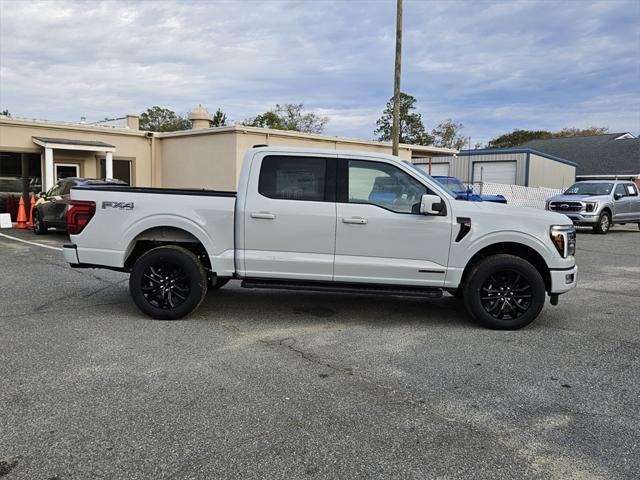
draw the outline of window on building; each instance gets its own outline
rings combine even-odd
[[[132,175],[131,171],[132,167],[132,162],[128,160],[119,160],[113,159],[113,178],[124,181],[129,185],[133,184],[132,183]],[[100,178],[106,178],[106,162],[105,158],[100,160],[101,171]]]
[[[351,160],[348,165],[348,203],[369,203],[399,213],[419,213],[419,209],[422,195],[429,193],[427,187],[403,171],[392,165],[378,162]]]
[[[313,157],[270,156],[264,158],[262,162],[259,180],[259,193],[269,198],[278,199],[313,201],[325,201],[325,188],[327,165],[327,160],[323,158]]]

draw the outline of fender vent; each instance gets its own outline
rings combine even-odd
[[[471,229],[471,222],[470,218],[466,217],[457,217],[457,223],[460,224],[460,229],[457,236],[455,240],[456,243],[460,242],[469,232]]]

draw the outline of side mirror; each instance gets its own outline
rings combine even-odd
[[[614,193],[614,199],[617,200],[621,199],[623,196],[622,194],[618,193]]]
[[[421,198],[420,209],[420,213],[424,215],[441,215],[444,211],[445,205],[441,198],[437,195],[428,194],[424,194]]]

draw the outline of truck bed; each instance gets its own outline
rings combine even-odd
[[[71,236],[71,241],[78,246],[75,250],[76,260],[69,263],[100,265],[109,268],[124,268],[126,259],[138,239],[147,240],[157,238],[169,241],[184,241],[187,237],[202,244],[220,275],[231,276],[234,272],[234,221],[236,192],[198,189],[155,188],[118,186],[78,186],[71,189],[71,201],[92,201],[95,205],[95,214],[79,234]]]

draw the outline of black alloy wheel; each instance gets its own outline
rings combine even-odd
[[[540,272],[533,265],[523,258],[508,254],[498,254],[483,259],[473,266],[465,276],[464,285],[464,300],[468,311],[476,320],[485,326],[493,329],[510,330],[521,328],[532,322],[538,315],[544,306],[546,295],[545,283]]]
[[[532,288],[531,283],[525,275],[514,270],[502,270],[494,273],[485,281],[481,288],[481,303],[486,312],[494,318],[498,320],[513,320],[523,315],[530,308],[532,296],[531,290]]]
[[[133,266],[129,282],[129,287],[133,300],[140,310],[154,318],[164,320],[172,320],[180,318],[195,310],[203,301],[207,292],[208,283],[206,271],[197,256],[188,249],[173,245],[166,245],[149,250],[138,259]]]
[[[150,304],[157,308],[164,309],[174,309],[183,303],[189,295],[191,288],[190,282],[184,270],[179,264],[165,260],[151,264],[147,267],[141,279],[141,290],[144,297]]]

